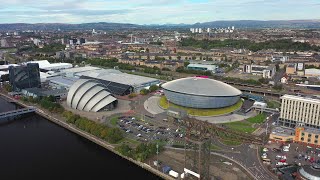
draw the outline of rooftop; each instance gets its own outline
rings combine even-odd
[[[286,94],[284,95],[279,99],[288,99],[297,100],[313,103],[320,103],[320,97],[318,96],[304,96],[300,95],[298,96],[294,95],[290,95]]]
[[[202,96],[223,96],[221,97],[230,96],[238,96],[242,94],[242,92],[234,87],[220,81],[219,81],[212,79],[200,77],[186,77],[188,78],[183,78],[171,81],[166,83],[162,85],[163,88],[169,91],[179,92],[181,93],[197,95]]]
[[[61,70],[61,72],[68,73],[76,73],[88,71],[97,70],[101,69],[101,68],[90,66],[86,66],[82,67],[78,67],[67,69]]]
[[[142,84],[143,84],[155,81],[159,81],[158,79],[141,76],[130,74],[120,72],[122,71],[111,69],[100,69],[98,70],[90,71],[79,73],[78,72],[77,76],[85,76],[113,82],[116,82],[121,84],[125,84],[133,86],[139,86]]]

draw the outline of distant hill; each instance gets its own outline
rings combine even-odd
[[[74,24],[54,23],[45,23],[29,24],[25,23],[5,24],[0,24],[0,31],[7,30],[59,30],[57,29],[64,30],[90,30],[94,29],[98,30],[102,30],[123,29],[129,29],[143,27],[143,26],[133,24],[121,23],[113,23],[99,22],[97,23],[92,23]]]
[[[192,26],[195,27],[223,27],[234,26],[238,28],[320,28],[320,20],[276,20],[268,21],[248,20],[238,20],[234,21],[216,21],[201,23],[197,23]]]
[[[32,24],[24,23],[4,24],[0,24],[0,31],[15,30],[68,30],[90,30],[94,29],[99,30],[129,29],[157,28],[165,29],[166,28],[170,29],[175,28],[205,27],[219,27],[223,27],[234,26],[237,28],[304,28],[308,29],[313,28],[320,28],[320,20],[276,20],[270,21],[248,20],[236,20],[234,21],[216,21],[200,23],[190,24],[168,24],[160,25],[156,24],[148,25],[141,25],[125,23],[110,23],[104,22],[90,23],[76,24],[54,23],[42,23]]]

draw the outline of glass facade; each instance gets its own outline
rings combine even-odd
[[[36,63],[29,63],[29,64],[21,66],[10,66],[9,69],[9,79],[10,83],[12,86],[14,91],[19,91],[22,89],[30,88],[39,87],[41,86],[39,69],[39,65]]]
[[[227,107],[237,103],[240,99],[240,96],[228,96],[224,97],[214,96],[201,96],[189,94],[184,94],[176,92],[165,90],[164,91],[165,95],[168,100],[173,103],[179,105],[186,107],[197,108],[218,108]]]

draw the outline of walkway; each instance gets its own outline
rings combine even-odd
[[[240,121],[247,119],[256,115],[256,113],[252,112],[250,112],[245,115],[235,114],[236,113],[232,114],[219,116],[214,116],[204,117],[196,116],[193,118],[203,121],[209,121],[207,122],[215,124],[226,123]]]
[[[144,107],[149,113],[154,114],[152,115],[159,114],[165,112],[165,110],[159,107],[159,104],[158,104],[160,100],[160,97],[158,96],[151,96],[151,97],[147,99],[144,103]]]

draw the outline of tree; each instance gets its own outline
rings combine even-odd
[[[184,63],[184,67],[187,67],[190,63],[191,62],[185,61]]]
[[[181,56],[177,56],[177,59],[180,60],[181,60]]]
[[[154,92],[154,91],[158,90],[159,87],[156,85],[151,85],[149,89],[150,92]]]
[[[172,60],[172,57],[171,56],[167,57],[170,59],[168,60]]]
[[[142,89],[141,91],[140,89],[140,94],[143,95],[147,95],[149,92],[150,91],[146,89]]]
[[[279,71],[280,67],[278,63],[274,66],[276,67],[276,71]]]

